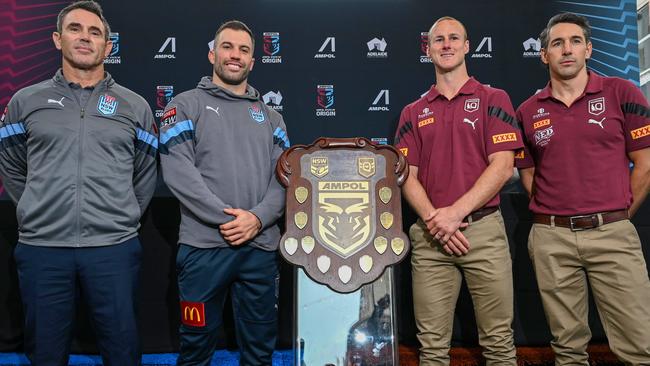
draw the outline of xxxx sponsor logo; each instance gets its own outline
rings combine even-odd
[[[432,124],[435,122],[435,119],[432,117],[418,122],[418,128],[420,128],[427,125]]]
[[[494,135],[492,137],[494,145],[495,144],[502,143],[506,142],[517,141],[517,138],[515,133],[504,133],[506,134],[502,134]]]
[[[519,150],[515,155],[515,159],[524,159],[525,155],[524,150]]]
[[[405,156],[408,156],[408,148],[401,148],[399,149],[401,153]]]
[[[551,120],[549,119],[543,119],[545,120],[541,120],[534,123],[533,126],[534,129],[537,129],[541,127],[549,125],[551,122]]]
[[[644,137],[650,135],[650,125],[647,125],[642,127],[631,131],[631,135],[633,139],[636,139]]]

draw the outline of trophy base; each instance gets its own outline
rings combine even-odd
[[[392,267],[387,267],[383,274],[374,282],[363,286],[355,292],[344,294],[333,291],[327,287],[311,280],[302,269],[295,269],[296,289],[294,303],[295,324],[294,333],[295,366],[387,366],[398,365],[398,350],[394,288],[394,276]]]

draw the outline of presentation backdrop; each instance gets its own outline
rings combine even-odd
[[[428,29],[437,18],[448,14],[465,22],[471,46],[467,59],[469,73],[481,82],[507,90],[515,107],[546,84],[549,74],[539,60],[539,34],[550,16],[566,10],[586,16],[592,24],[594,52],[588,66],[596,73],[627,79],[637,84],[639,79],[635,0],[515,1],[335,0],[246,0],[141,1],[109,0],[101,1],[112,28],[113,51],[105,66],[118,82],[147,98],[158,121],[165,106],[176,94],[195,87],[201,76],[212,74],[207,54],[216,29],[222,22],[236,18],[250,25],[255,35],[255,66],[249,80],[270,106],[284,115],[292,144],[309,144],[319,136],[342,137],[363,136],[380,143],[391,143],[401,109],[427,92],[434,80],[434,68],[425,54]],[[170,351],[177,347],[178,303],[174,265],[178,225],[178,204],[161,188],[143,221],[141,235],[144,251],[141,299],[144,352]],[[0,0],[0,112],[18,89],[52,77],[62,59],[51,40],[58,12],[71,1],[21,0]],[[548,344],[549,337],[525,244],[530,222],[525,195],[504,193],[501,200],[511,245],[515,278],[515,333],[517,344]],[[22,316],[12,252],[17,239],[14,206],[8,201],[0,202],[0,351],[21,350]],[[397,268],[400,341],[415,345],[408,260]],[[280,348],[291,346],[292,270],[283,267],[280,297]],[[454,331],[454,343],[477,344],[470,300],[465,293],[460,299]],[[91,328],[81,307],[73,352],[95,352]],[[642,240],[650,238],[649,209],[642,208],[635,220]],[[594,329],[594,339],[602,340],[602,328]],[[407,212],[404,225],[408,225],[413,215]]]
[[[341,0],[169,1],[136,1],[112,0],[101,2],[112,28],[113,51],[106,61],[106,68],[118,82],[146,97],[158,121],[165,106],[177,93],[193,88],[201,77],[212,72],[207,56],[215,31],[224,20],[239,19],[248,24],[255,34],[255,66],[249,81],[263,96],[265,102],[284,116],[292,144],[309,143],[321,136],[341,137],[364,136],[380,143],[391,143],[401,108],[425,94],[434,81],[434,69],[426,54],[427,31],[435,19],[444,15],[457,16],[466,26],[471,44],[467,60],[469,73],[481,82],[507,90],[515,107],[546,84],[548,74],[539,59],[539,34],[550,16],[561,11],[571,11],[587,16],[593,27],[594,55],[588,66],[597,73],[621,77],[637,83],[639,78],[635,0],[571,1],[491,1]],[[0,0],[0,46],[0,106],[4,107],[14,92],[20,88],[51,77],[60,64],[61,56],[50,41],[58,11],[71,1],[19,0]]]

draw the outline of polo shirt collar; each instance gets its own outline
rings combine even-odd
[[[471,76],[464,85],[460,89],[457,95],[471,95],[475,93],[477,89],[481,84]],[[435,83],[430,89],[426,96],[429,103],[433,102],[438,97],[442,96],[435,87]]]
[[[591,71],[588,71],[588,82],[585,88],[584,94],[594,94],[602,91],[603,87],[603,77]],[[537,98],[540,100],[552,98],[552,92],[550,80],[544,89],[537,94]]]

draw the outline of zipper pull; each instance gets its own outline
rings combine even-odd
[[[84,118],[85,109],[83,108],[81,109],[81,113],[80,117],[83,118]]]

